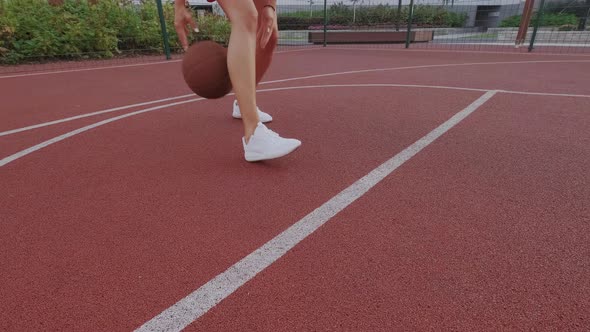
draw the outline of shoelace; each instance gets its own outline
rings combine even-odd
[[[265,131],[271,135],[271,136],[276,137],[280,137],[277,133],[267,128],[265,128]]]

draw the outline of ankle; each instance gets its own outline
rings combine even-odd
[[[258,124],[258,123],[254,121],[246,122],[245,120],[244,125],[244,137],[247,144],[254,133]]]

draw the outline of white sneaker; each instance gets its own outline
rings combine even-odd
[[[301,141],[294,139],[281,138],[278,134],[269,129],[259,121],[254,133],[250,138],[247,144],[244,137],[242,139],[245,155],[245,159],[250,162],[278,158],[289,154],[301,145]]]
[[[272,117],[268,114],[264,112],[263,112],[257,107],[259,118],[261,122],[266,123],[272,121]],[[241,119],[241,114],[240,109],[237,103],[237,100],[235,100],[233,106],[233,111],[232,116],[237,119]]]

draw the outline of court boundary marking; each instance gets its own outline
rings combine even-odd
[[[151,319],[134,331],[140,332],[163,331],[180,331],[205,314],[283,256],[298,244],[366,193],[410,159],[451,129],[496,95],[498,91],[492,90],[486,92],[462,110],[458,112],[424,136],[389,159],[349,186],[264,244],[197,289]]]
[[[333,47],[326,48],[326,50],[330,49],[343,50],[356,50],[361,51],[365,50],[382,51],[409,52],[425,52],[448,53],[463,53],[486,54],[520,55],[533,56],[555,56],[578,57],[590,57],[590,53],[577,54],[569,53],[559,54],[561,53],[545,53],[523,52],[494,51],[476,50],[472,50],[464,49],[466,50],[457,49],[453,50],[449,49],[448,50],[442,49],[416,48],[412,49],[396,48],[387,48],[369,47],[365,48],[359,47],[347,47],[331,46]]]
[[[427,49],[413,49],[381,48],[369,47],[365,48],[353,47],[348,48],[335,46],[327,47],[316,47],[304,46],[304,48],[293,50],[276,51],[275,54],[288,53],[315,50],[350,50],[365,51],[369,50],[374,51],[416,52],[460,53],[491,54],[508,54],[512,55],[541,56],[558,56],[581,57],[590,57],[590,54],[576,54],[566,53],[562,54],[558,53],[541,53],[519,52],[495,51],[461,50]],[[176,63],[182,61],[181,59],[173,59],[175,60],[170,60],[151,62],[124,65],[104,66],[85,68],[71,69],[51,71],[29,72],[18,74],[0,75],[0,79],[14,78],[46,75],[99,70],[122,68],[155,65],[171,63]]]
[[[510,64],[525,64],[548,63],[585,63],[590,62],[590,60],[565,60],[534,60],[520,61],[498,62],[457,63],[438,64],[396,67],[378,68],[350,71],[346,71],[304,76],[282,79],[261,82],[260,85],[274,84],[288,82],[292,81],[327,77],[343,75],[356,74],[371,72],[378,72],[402,70],[420,69],[431,68],[439,68],[461,66],[493,65]],[[188,94],[178,96],[149,101],[116,107],[98,111],[50,121],[42,123],[0,132],[0,137],[66,122],[88,117],[127,109],[135,107],[144,106],[152,104],[195,96],[195,94]],[[532,94],[544,94],[539,92],[530,92]],[[498,91],[506,92],[504,89]],[[529,92],[518,92],[525,94]]]
[[[45,141],[13,154],[1,159],[0,160],[0,168],[27,155],[68,138],[109,123],[133,116],[157,110],[194,102],[205,100],[205,98],[194,98],[192,99],[157,106],[124,114],[97,122],[77,129]],[[413,88],[454,90],[484,92],[495,91],[495,93],[522,94],[530,94],[522,92],[502,90],[467,88],[429,85],[388,84],[386,83],[377,83],[373,84],[328,84],[318,85],[282,87],[259,90],[260,93],[269,92],[291,90],[312,89],[331,88],[354,87],[360,88],[373,87]],[[551,96],[565,97],[590,98],[590,95],[568,95],[554,94]]]
[[[0,79],[16,78],[23,77],[38,76],[56,74],[60,74],[78,72],[91,71],[122,68],[133,67],[156,65],[164,64],[177,63],[182,61],[182,59],[172,59],[170,60],[160,61],[140,63],[123,65],[103,66],[88,68],[68,69],[64,70],[48,71],[33,72],[17,74],[4,75],[0,75]],[[306,49],[302,49],[282,51],[278,51],[273,54],[291,53],[294,52],[315,50],[320,48],[310,48]]]

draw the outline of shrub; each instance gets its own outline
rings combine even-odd
[[[572,25],[576,25],[578,22],[578,18],[573,14],[561,14],[547,13],[543,15],[542,24],[544,26],[553,26]],[[536,16],[533,18],[536,19]]]
[[[351,27],[358,26],[368,27],[375,26],[392,26],[396,24],[406,24],[408,15],[408,6],[402,7],[402,12],[398,14],[397,5],[357,6],[355,19],[353,7],[340,2],[330,5],[328,12],[328,24],[331,26]],[[419,26],[454,27],[462,27],[465,23],[468,16],[464,13],[449,12],[443,6],[421,5],[416,5],[414,12],[413,24]],[[279,29],[283,30],[316,29],[323,25],[323,16],[310,18],[308,11],[306,17],[304,11],[287,13],[278,17]]]
[[[519,27],[520,25],[521,17],[523,16],[519,15],[516,15],[505,18],[504,21],[503,19],[499,25],[501,27]]]
[[[207,14],[198,18],[198,24],[200,32],[196,39],[199,40],[211,40],[222,44],[227,46],[231,32],[231,26],[229,22],[225,17],[213,14]]]
[[[578,22],[578,18],[573,14],[566,14],[544,13],[542,19],[541,26],[548,27],[556,27],[566,25],[574,25]],[[512,16],[505,19],[500,23],[500,27],[519,27],[521,20],[521,14],[516,16]],[[534,26],[538,16],[538,14],[536,11],[531,19],[529,26]]]
[[[558,28],[559,31],[573,31],[577,30],[577,26],[575,25],[567,24],[569,25],[563,25]]]
[[[307,17],[308,18],[293,16],[279,16],[277,20],[278,25],[280,30],[306,30],[309,26],[314,25],[323,24],[324,22],[323,17],[315,17],[311,18]]]
[[[453,28],[463,27],[468,17],[467,13],[462,13],[448,12],[446,13],[445,22],[447,27],[455,27]]]
[[[9,64],[24,62],[58,59],[107,58],[122,54],[147,53],[162,54],[163,50],[160,24],[156,5],[154,0],[143,0],[137,5],[128,0],[58,0],[49,2],[45,0],[0,0],[0,63]],[[172,3],[165,3],[164,12],[172,49],[180,48],[173,25],[174,9]]]

